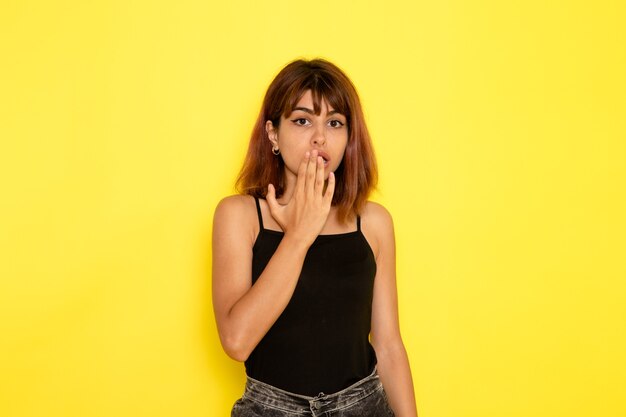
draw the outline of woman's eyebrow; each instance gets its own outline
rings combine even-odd
[[[296,107],[292,110],[294,111],[299,110],[307,113],[312,115],[315,114],[313,110],[305,107]],[[328,114],[329,116],[335,114],[343,114],[336,110],[331,110]]]

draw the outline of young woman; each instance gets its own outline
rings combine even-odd
[[[298,60],[289,64],[278,74],[269,87],[252,134],[247,155],[237,183],[241,194],[224,198],[216,207],[213,232],[213,303],[220,339],[226,353],[235,360],[245,362],[247,381],[244,394],[234,405],[231,416],[417,416],[412,380],[406,352],[399,332],[395,270],[395,242],[391,216],[382,206],[366,200],[378,178],[371,142],[358,96],[353,84],[339,68],[325,60]]]

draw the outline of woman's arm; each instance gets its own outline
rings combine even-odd
[[[214,311],[221,342],[226,353],[235,360],[245,361],[249,355],[285,309],[295,289],[307,251],[323,227],[329,212],[334,188],[334,176],[331,175],[326,193],[322,195],[324,184],[324,162],[316,154],[302,158],[293,195],[287,206],[279,206],[274,195],[274,190],[271,186],[267,198],[272,215],[279,222],[285,233],[276,251],[255,283],[251,284],[252,247],[255,239],[251,218],[256,222],[256,216],[250,216],[251,207],[249,197],[241,196],[228,197],[219,203],[214,214],[212,290]]]
[[[412,379],[408,358],[401,336],[399,327],[397,297],[395,265],[395,238],[392,218],[385,208],[375,203],[368,203],[364,216],[362,230],[375,247],[377,270],[375,280],[372,313],[371,341],[377,356],[377,368],[391,407],[397,417],[417,417],[417,412]]]

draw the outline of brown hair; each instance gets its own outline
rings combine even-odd
[[[272,154],[270,141],[265,128],[266,121],[271,120],[275,127],[279,126],[281,115],[289,116],[302,96],[310,89],[312,93],[315,113],[320,114],[322,100],[346,117],[348,130],[348,141],[342,162],[335,172],[336,182],[332,204],[338,208],[338,219],[345,222],[350,214],[359,214],[364,206],[368,196],[377,183],[377,167],[370,136],[366,126],[359,98],[356,89],[345,73],[332,63],[322,59],[293,61],[281,70],[271,83],[266,93],[261,110],[253,129],[245,161],[237,179],[236,185],[239,193],[265,198],[268,184],[273,184],[276,189],[276,196],[280,197],[284,191],[283,176],[284,164],[283,159]]]

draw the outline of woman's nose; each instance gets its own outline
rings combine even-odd
[[[319,128],[315,130],[315,131],[312,138],[312,143],[319,146],[324,145],[326,141],[325,132],[323,128]]]

